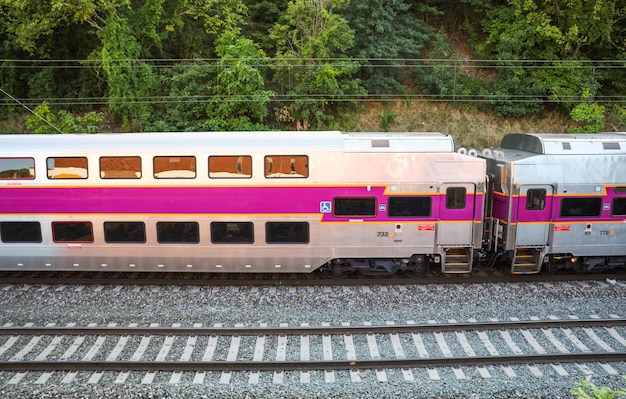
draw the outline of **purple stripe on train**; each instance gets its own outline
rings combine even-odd
[[[385,186],[374,186],[368,191],[367,186],[291,187],[275,187],[155,187],[133,188],[118,187],[78,188],[3,188],[0,192],[0,214],[323,214],[323,222],[344,221],[351,219],[346,217],[332,217],[332,201],[334,197],[376,198],[377,213],[376,217],[363,217],[364,220],[381,221],[421,220],[428,221],[439,220],[472,220],[474,215],[480,215],[481,194],[479,195],[474,206],[468,206],[464,209],[445,210],[445,195],[433,196],[432,215],[428,217],[389,217],[386,211],[389,196],[384,195]],[[473,203],[473,195],[467,195],[468,205]]]
[[[606,187],[606,196],[601,196],[590,194],[582,194],[574,196],[554,196],[548,195],[545,200],[545,209],[535,210],[526,209],[526,196],[510,196],[498,192],[494,193],[493,210],[493,217],[500,219],[507,220],[509,201],[513,201],[511,205],[512,213],[510,220],[513,223],[519,222],[523,223],[542,222],[561,222],[594,221],[598,222],[602,221],[613,222],[624,219],[623,215],[612,216],[612,206],[613,198],[617,196],[623,197],[623,195],[616,195],[614,187]],[[565,217],[561,216],[562,201],[567,198],[602,198],[601,209],[599,216]]]

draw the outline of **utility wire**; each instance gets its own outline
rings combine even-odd
[[[39,118],[54,129],[60,133],[63,134],[64,132],[62,131],[46,119],[24,104],[1,88],[0,87],[0,92],[1,92],[14,101],[20,105]]]

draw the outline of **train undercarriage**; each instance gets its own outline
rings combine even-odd
[[[413,255],[412,257],[400,259],[387,259],[381,258],[369,259],[349,258],[332,260],[323,266],[324,271],[331,277],[336,278],[342,278],[356,272],[369,276],[376,275],[392,275],[401,272],[416,276],[424,276],[429,269],[431,261],[426,255]]]

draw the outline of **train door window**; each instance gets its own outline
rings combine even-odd
[[[194,156],[157,156],[153,158],[154,177],[158,179],[195,178],[196,176],[196,161]]]
[[[570,217],[574,218],[581,217],[596,217],[601,214],[602,206],[602,198],[596,198],[563,198],[561,204],[560,217]]]
[[[302,155],[274,155],[270,156],[265,156],[265,178],[307,178],[309,174],[308,156]]]
[[[465,187],[448,187],[446,190],[446,209],[464,209],[466,206],[466,192],[467,192]]]
[[[352,216],[371,217],[376,216],[376,198],[334,198],[333,211],[334,216]]]
[[[305,222],[266,222],[266,242],[269,244],[277,243],[292,244],[307,244],[309,241],[309,223]]]
[[[53,238],[54,242],[75,242],[88,243],[94,241],[92,223],[90,222],[53,222],[52,225]]]
[[[542,210],[545,208],[546,198],[546,189],[528,189],[526,197],[526,210]]]
[[[252,160],[251,156],[209,156],[209,178],[252,178]]]
[[[157,222],[157,241],[160,243],[178,243],[195,244],[199,243],[199,224],[196,222]]]
[[[253,222],[211,222],[211,239],[212,243],[222,244],[252,244],[254,241]]]
[[[138,179],[142,177],[141,164],[141,158],[137,156],[131,156],[127,157],[100,157],[100,175],[102,179]]]
[[[49,179],[84,179],[88,178],[87,157],[51,157],[47,159],[47,175]]]
[[[110,243],[145,243],[146,239],[145,224],[142,222],[104,222],[104,230],[105,242]]]
[[[38,222],[0,222],[0,237],[3,243],[41,243],[42,239],[40,223]]]
[[[35,178],[34,158],[0,158],[0,180],[31,180]]]
[[[432,198],[429,196],[391,196],[388,201],[388,213],[389,217],[426,217],[431,215]]]
[[[612,210],[612,216],[626,216],[626,197],[619,197],[613,199]]]

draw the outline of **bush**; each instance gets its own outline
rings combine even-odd
[[[611,399],[626,396],[626,389],[613,390],[605,386],[599,387],[590,382],[592,376],[588,376],[585,380],[579,380],[574,388],[570,389],[571,394],[578,398],[587,399]]]

